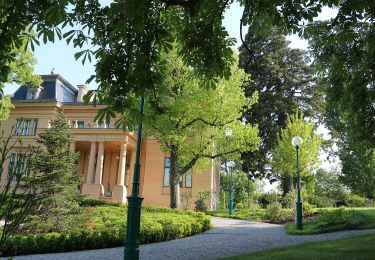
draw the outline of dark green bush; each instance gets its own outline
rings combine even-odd
[[[349,210],[345,210],[344,207],[336,210],[323,212],[315,221],[315,228],[321,233],[350,229],[354,229],[358,228],[366,222],[366,216],[362,213],[357,211]]]
[[[211,192],[209,191],[201,191],[203,192],[199,192],[194,203],[195,205],[195,211],[202,212],[206,212],[208,209],[207,201],[211,195]]]
[[[121,236],[119,229],[108,229],[104,230],[97,230],[90,232],[84,230],[71,232],[72,233],[52,233],[32,235],[18,235],[10,237],[6,242],[2,255],[5,256],[9,256],[25,254],[36,254],[58,252],[62,252],[84,250],[120,246],[122,245],[125,233],[124,228],[121,232]]]
[[[359,196],[355,194],[349,194],[346,200],[348,207],[364,207],[365,205],[365,200],[367,200],[363,197]]]
[[[260,205],[261,203],[262,208],[267,208],[267,206],[273,203],[279,203],[281,199],[281,195],[278,193],[273,191],[262,195],[259,200]]]
[[[316,211],[316,207],[315,206],[310,204],[306,202],[305,202],[301,205],[303,205],[303,216],[309,216],[313,215]]]
[[[83,207],[90,207],[103,206],[107,205],[118,206],[122,206],[118,203],[110,202],[103,200],[99,200],[91,199],[83,197],[79,202],[80,206]]]
[[[336,206],[335,205],[335,200],[331,198],[325,197],[327,196],[310,195],[309,198],[309,203],[314,205],[319,208],[323,208]]]
[[[292,210],[288,209],[283,209],[280,203],[272,203],[268,205],[265,211],[265,214],[263,218],[266,222],[279,223],[281,223],[289,221],[293,219],[293,214]]]
[[[33,254],[74,251],[103,248],[116,247],[123,245],[126,231],[126,207],[112,206],[105,204],[106,205],[96,207],[92,214],[93,219],[92,230],[84,229],[73,230],[65,233],[53,233],[20,235],[16,235],[9,238],[6,242],[5,247],[2,253],[3,256],[10,256],[28,254]],[[200,233],[211,228],[211,223],[210,216],[205,215],[204,213],[171,209],[159,207],[144,206],[142,213],[140,236],[141,243],[148,243],[157,242],[184,237]]]

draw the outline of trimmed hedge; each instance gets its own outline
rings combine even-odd
[[[76,230],[65,233],[57,233],[17,235],[11,237],[6,241],[2,256],[12,256],[19,255],[74,251],[105,248],[123,246],[126,233],[126,216],[127,208],[110,205],[104,205],[94,208],[98,211],[93,213],[94,220],[90,229],[80,230]],[[142,213],[140,236],[141,244],[158,242],[190,236],[196,234],[201,233],[211,228],[211,217],[201,213],[188,211],[184,211],[158,207],[144,206]]]

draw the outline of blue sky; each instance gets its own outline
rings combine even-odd
[[[87,63],[83,66],[81,62],[74,59],[74,53],[78,51],[71,45],[68,46],[64,41],[57,41],[54,43],[49,43],[45,44],[41,43],[41,45],[36,47],[34,54],[38,62],[35,68],[35,72],[38,74],[49,74],[54,67],[54,72],[61,75],[73,85],[84,84],[87,79],[94,73],[94,67],[93,63]],[[237,39],[237,43],[234,47],[237,49],[240,44],[240,40],[239,23],[242,12],[242,8],[237,4],[233,4],[230,9],[226,11],[225,15],[224,24],[228,31],[230,36]],[[291,36],[289,39],[293,48],[300,48],[307,49],[307,42],[302,40],[295,36]],[[8,85],[5,89],[5,93],[12,94],[19,87],[16,85]],[[330,16],[330,11],[325,10],[322,15],[324,18]],[[93,82],[87,87],[91,88],[95,88],[96,86],[95,82]],[[248,28],[244,28],[242,33],[246,34]],[[103,4],[109,2],[103,0]]]

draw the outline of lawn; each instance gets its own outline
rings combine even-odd
[[[326,209],[318,209],[317,211],[319,214],[315,219],[311,220],[303,221],[303,230],[301,231],[296,229],[296,225],[294,223],[290,223],[286,225],[287,233],[295,235],[303,235],[323,233],[352,229],[364,229],[375,228],[375,208],[330,208]],[[334,212],[338,213],[341,211],[342,214],[334,214]]]
[[[331,241],[323,241],[305,244],[291,247],[274,249],[270,250],[253,253],[245,255],[228,258],[223,258],[226,259],[238,260],[243,259],[260,259],[264,260],[268,259],[287,260],[293,259],[316,260],[316,259],[323,260],[328,259],[326,260],[338,259],[342,260],[349,259],[375,259],[375,233],[370,235],[366,235],[358,236]]]

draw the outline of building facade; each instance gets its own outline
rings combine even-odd
[[[84,85],[73,86],[57,73],[50,75],[42,75],[43,81],[42,85],[36,89],[31,89],[26,86],[22,86],[15,92],[12,100],[14,107],[8,120],[2,123],[0,127],[5,131],[5,135],[11,132],[11,127],[16,127],[17,131],[15,138],[21,137],[24,147],[34,143],[38,134],[50,126],[50,121],[58,112],[63,112],[70,126],[72,138],[71,149],[79,154],[78,165],[78,174],[82,175],[82,182],[77,191],[92,198],[114,202],[126,203],[126,197],[131,194],[134,167],[137,133],[125,131],[114,128],[115,118],[110,122],[95,122],[94,118],[101,106],[84,105],[82,98],[88,90]],[[140,191],[144,199],[144,204],[152,205],[169,206],[169,155],[161,150],[158,141],[150,137],[145,137],[142,142],[141,151],[141,182]],[[200,191],[211,191],[212,196],[209,207],[215,210],[220,184],[218,167],[214,165],[210,168],[200,172],[186,173],[180,180],[180,192],[192,193],[192,201]],[[12,161],[12,156],[16,155],[19,147],[15,147],[12,151],[10,158],[3,163],[3,168],[0,185],[4,185],[7,181],[7,170]]]

